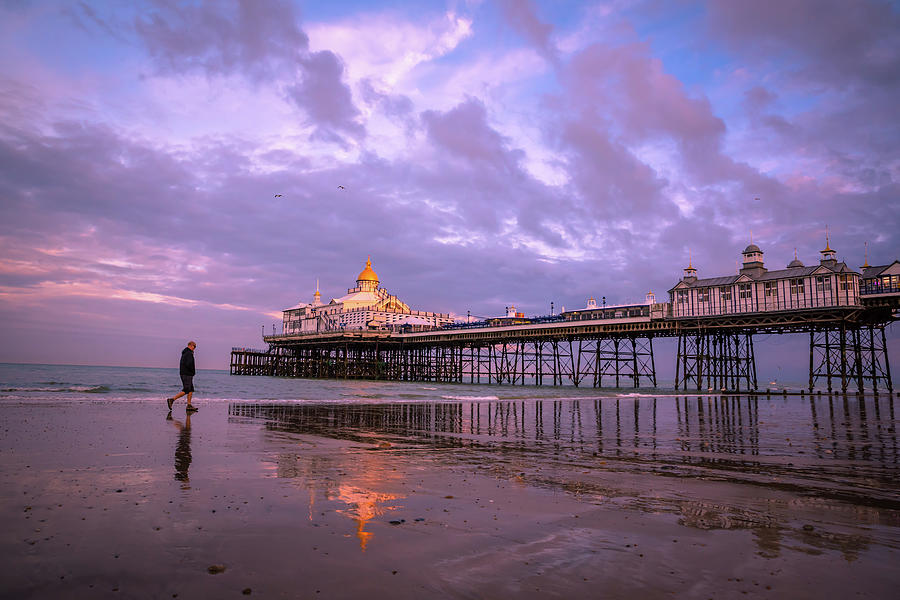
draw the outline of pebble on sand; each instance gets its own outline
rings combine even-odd
[[[213,564],[208,567],[208,574],[218,574],[222,573],[226,570],[226,566],[222,564]]]

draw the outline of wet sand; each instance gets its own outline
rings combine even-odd
[[[162,403],[8,403],[0,414],[0,547],[4,559],[3,598],[107,597],[424,598],[583,598],[747,598],[894,597],[900,578],[900,461],[894,399],[695,397],[648,398],[430,404],[315,405],[208,403],[188,421],[181,403],[169,421]]]

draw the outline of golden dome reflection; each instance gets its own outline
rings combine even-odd
[[[377,275],[371,267],[371,262],[370,257],[366,260],[366,265],[364,269],[357,278],[357,281],[371,281],[378,282],[379,280]]]

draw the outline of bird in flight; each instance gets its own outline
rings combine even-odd
[[[284,196],[281,194],[275,194],[275,196],[276,198]]]
[[[347,189],[342,185],[341,185],[336,186],[340,189]]]

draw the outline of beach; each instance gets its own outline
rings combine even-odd
[[[3,513],[4,598],[110,597],[423,598],[573,598],[747,598],[892,597],[900,580],[896,567],[900,542],[900,471],[895,398],[775,398],[599,393],[541,398],[541,390],[516,391],[517,398],[500,398],[488,386],[408,386],[409,392],[432,394],[430,401],[385,401],[376,385],[345,384],[360,394],[354,401],[332,402],[236,399],[197,400],[200,411],[189,418],[180,402],[169,419],[162,397],[125,400],[4,399],[0,421],[0,501]]]

